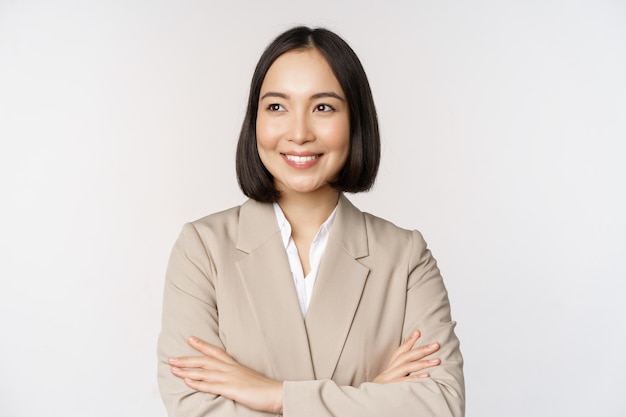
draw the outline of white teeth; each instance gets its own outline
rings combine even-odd
[[[287,153],[286,157],[288,160],[297,163],[304,163],[317,159],[318,155],[304,156],[288,155]]]

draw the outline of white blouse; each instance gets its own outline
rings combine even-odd
[[[287,255],[300,307],[303,317],[306,315],[311,299],[316,278],[319,268],[322,256],[327,245],[329,233],[335,216],[336,207],[328,218],[321,226],[312,242],[310,249],[309,257],[311,269],[305,278],[302,266],[295,243],[291,235],[291,226],[279,205],[275,203],[273,204],[282,239]]]

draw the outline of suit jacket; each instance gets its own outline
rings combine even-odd
[[[165,282],[162,328],[158,343],[159,387],[170,417],[223,416],[267,416],[225,398],[192,390],[170,372],[167,357],[199,355],[186,342],[187,337],[194,335],[224,349],[239,362],[273,379],[284,381],[283,415],[289,417],[352,416],[356,417],[407,416],[462,416],[464,412],[464,386],[459,342],[454,333],[455,322],[451,320],[448,297],[436,263],[419,232],[400,229],[391,223],[358,210],[341,195],[306,317],[301,314],[287,258],[272,205],[249,200],[241,206],[217,213],[185,225],[172,251]],[[392,352],[417,328],[423,333],[418,343],[440,342],[441,350],[432,356],[441,358],[441,365],[428,369],[430,378],[408,383],[377,384],[369,382],[385,368]]]

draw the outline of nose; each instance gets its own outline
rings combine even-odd
[[[289,135],[288,140],[297,144],[303,144],[311,141],[315,139],[315,137],[311,126],[309,117],[305,114],[294,114],[291,118]]]

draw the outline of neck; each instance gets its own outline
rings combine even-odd
[[[325,222],[335,208],[337,204],[339,196],[339,192],[331,187],[324,189],[320,189],[315,192],[303,193],[285,193],[279,198],[278,203],[291,225],[293,231],[310,229],[317,231],[321,225]]]

